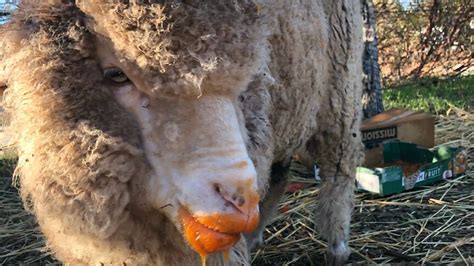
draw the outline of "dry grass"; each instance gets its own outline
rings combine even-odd
[[[467,174],[443,183],[383,198],[378,198],[369,194],[358,194],[356,206],[353,216],[351,246],[353,251],[349,262],[353,264],[385,264],[399,262],[418,264],[474,264],[474,187],[474,115],[458,110],[454,110],[450,115],[438,118],[436,130],[438,144],[445,143],[456,145],[461,144],[468,148],[469,165]],[[270,226],[266,229],[265,246],[253,254],[253,265],[320,265],[324,260],[326,242],[320,239],[313,223],[314,219],[315,199],[319,189],[310,172],[295,163],[292,168],[292,180],[308,183],[309,187],[291,194],[287,194],[282,200],[280,206],[286,212],[279,212]],[[3,178],[0,183],[0,264],[47,264],[57,262],[45,251],[44,241],[32,216],[24,211],[16,189],[10,186],[11,178]],[[10,172],[3,172],[1,176],[11,176]],[[9,169],[5,164],[2,170]]]
[[[352,236],[350,243],[352,250],[350,261],[355,264],[384,264],[396,262],[435,263],[457,263],[474,264],[474,196],[472,192],[474,188],[474,179],[471,173],[442,184],[383,198],[377,198],[367,194],[359,194],[353,218],[352,229]],[[254,254],[254,265],[273,265],[277,264],[308,265],[311,261],[316,262],[324,261],[326,242],[320,239],[314,229],[315,203],[313,199],[319,191],[319,187],[315,186],[286,196],[280,205],[285,209],[290,209],[284,213],[280,213],[266,229],[265,246]]]
[[[30,265],[36,263],[43,265],[56,262],[46,251],[43,237],[37,226],[35,219],[31,214],[24,210],[21,200],[19,197],[17,189],[11,186],[12,182],[11,177],[13,168],[15,163],[14,159],[3,158],[0,162],[0,247],[0,265],[25,264]]]

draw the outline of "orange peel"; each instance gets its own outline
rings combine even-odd
[[[183,233],[186,240],[189,244],[201,257],[203,265],[205,265],[206,258],[208,254],[228,250],[240,240],[240,233],[232,233],[220,232],[213,229],[195,219],[191,213],[186,208],[182,207],[179,212],[183,227]]]

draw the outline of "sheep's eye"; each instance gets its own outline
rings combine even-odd
[[[103,74],[105,78],[110,80],[116,83],[123,83],[128,81],[129,80],[128,78],[122,70],[118,68],[110,68],[104,70],[104,74]]]

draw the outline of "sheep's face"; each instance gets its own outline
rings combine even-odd
[[[142,143],[148,162],[152,168],[152,173],[144,179],[145,194],[146,200],[156,211],[164,213],[179,229],[192,247],[202,255],[213,252],[227,250],[238,241],[242,232],[250,232],[254,230],[259,220],[257,184],[255,168],[247,153],[245,142],[245,131],[237,101],[241,88],[229,85],[222,89],[204,83],[203,89],[207,92],[201,95],[176,95],[156,93],[146,81],[146,75],[135,65],[127,60],[120,59],[115,53],[111,42],[103,38],[98,41],[98,57],[106,84],[114,94],[119,104],[135,117],[141,131]]]
[[[90,126],[99,132],[106,131],[111,127],[100,125],[107,123],[116,127],[121,123],[131,133],[132,124],[140,129],[141,143],[119,130],[112,131],[114,137],[127,136],[134,140],[132,144],[143,149],[147,163],[151,168],[146,175],[138,174],[120,178],[120,182],[129,182],[132,205],[143,207],[138,211],[155,211],[164,215],[175,224],[196,251],[203,254],[229,249],[239,239],[240,233],[254,230],[259,220],[256,170],[246,150],[246,131],[237,99],[264,60],[261,42],[263,38],[257,26],[258,9],[253,0],[159,1],[24,1],[23,20],[16,21],[28,31],[37,32],[16,45],[1,46],[13,50],[22,48],[30,43],[31,53],[19,53],[15,70],[23,68],[28,60],[40,65],[43,72],[33,71],[37,76],[33,79],[22,72],[20,85],[32,82],[33,94],[43,100],[26,110],[44,110],[44,116],[55,116],[40,120],[42,128],[34,129],[35,134],[55,127],[53,120],[66,128],[77,126],[77,132],[81,133],[78,120],[86,128]],[[95,147],[87,149],[80,136],[71,135],[63,138],[74,138],[80,159],[87,153],[93,162],[107,159],[107,155],[95,156]],[[73,169],[89,167],[74,176],[86,175],[86,170],[99,176],[100,163],[90,166],[89,160]],[[95,219],[95,213],[107,209],[100,193],[94,199],[102,210],[89,209],[91,221]],[[126,118],[110,115],[120,106],[131,115]],[[44,84],[38,73],[48,73],[53,72]],[[94,143],[95,138],[84,133],[84,143]],[[128,203],[128,193],[117,201]],[[64,164],[70,164],[71,157],[65,156]],[[88,183],[89,179],[83,178],[75,183]],[[107,99],[108,89],[116,98]],[[135,160],[144,160],[137,151]],[[59,172],[73,175],[71,169]],[[108,174],[110,169],[101,169]]]
[[[244,90],[265,59],[264,38],[258,26],[258,9],[252,0],[217,0],[195,1],[182,0],[124,1],[59,1],[25,1],[26,6],[23,11],[24,21],[18,21],[27,31],[37,32],[20,44],[7,46],[12,50],[31,44],[32,54],[24,53],[14,59],[29,61],[21,56],[31,55],[32,62],[41,65],[42,73],[54,72],[44,85],[40,77],[31,78],[23,74],[24,84],[33,83],[34,92],[44,99],[37,109],[51,109],[51,116],[62,126],[76,128],[81,135],[89,126],[100,133],[123,139],[124,144],[142,149],[145,155],[136,151],[134,160],[141,160],[152,169],[148,171],[138,167],[148,174],[134,174],[136,169],[130,169],[129,176],[118,178],[130,191],[130,203],[134,210],[162,214],[175,224],[193,249],[202,254],[227,250],[239,240],[241,233],[254,231],[259,219],[256,171],[246,149],[247,136],[242,113],[238,106],[238,97]],[[85,134],[84,141],[72,134],[64,139],[75,138],[78,158],[87,153],[95,164],[91,166],[87,160],[75,168],[75,176],[95,175],[111,173],[110,167],[129,164],[119,162],[106,166],[107,159],[118,162],[109,154],[96,154],[94,136]],[[80,191],[82,197],[89,196],[98,202],[98,209],[84,207],[90,213],[91,223],[107,229],[107,236],[118,227],[102,225],[102,220],[95,222],[96,213],[106,209],[102,194],[94,197]],[[114,113],[120,107],[131,115],[123,119]],[[121,207],[129,203],[127,192],[120,200]],[[115,129],[120,124],[127,128],[123,132],[101,124],[113,125]],[[132,132],[136,125],[140,131],[141,141]],[[34,129],[35,133],[49,130],[44,124],[41,129]],[[88,179],[79,177],[81,183],[88,183]],[[68,164],[73,157],[65,156]],[[54,102],[53,109],[45,106]],[[115,95],[108,100],[105,95]]]

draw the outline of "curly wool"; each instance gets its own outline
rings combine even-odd
[[[75,225],[73,229],[88,233],[92,232],[103,238],[110,236],[118,226],[129,201],[127,183],[140,169],[144,169],[143,162],[127,159],[141,157],[141,152],[138,148],[139,139],[134,129],[133,120],[115,103],[109,101],[111,95],[107,90],[94,85],[100,78],[97,66],[88,56],[90,36],[80,22],[77,10],[72,7],[56,6],[38,6],[34,17],[30,14],[18,14],[11,25],[3,30],[2,34],[7,36],[2,43],[2,58],[10,53],[3,70],[14,75],[8,75],[7,83],[15,85],[9,87],[5,97],[5,102],[9,112],[14,114],[11,123],[11,128],[15,133],[20,158],[16,172],[21,178],[21,191],[25,202],[31,202],[35,212],[43,212],[52,215],[64,215],[65,223]],[[14,28],[22,24],[31,31],[21,32]],[[23,34],[27,36],[18,43],[15,35]],[[95,106],[102,106],[104,111],[98,112]],[[58,27],[57,21],[66,21]]]
[[[213,82],[205,87],[217,87],[221,89],[231,84],[244,86],[260,64],[261,32],[255,25],[258,15],[256,6],[251,0],[239,1],[229,1],[211,0],[209,1],[160,1],[154,4],[144,4],[133,1],[129,3],[98,4],[86,1],[80,4],[87,14],[94,14],[95,21],[91,22],[95,27],[100,27],[112,41],[117,52],[138,66],[148,86],[161,93],[177,95],[198,95],[202,94],[201,88],[204,81]]]

